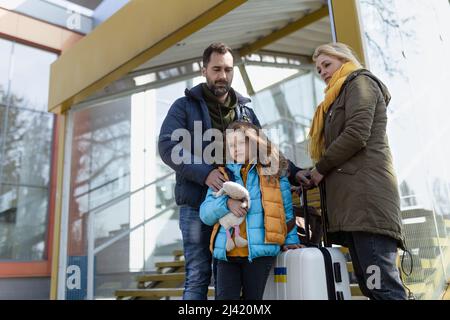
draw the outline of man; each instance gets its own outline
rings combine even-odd
[[[252,109],[246,106],[250,99],[243,97],[231,87],[234,69],[232,50],[223,43],[214,43],[204,50],[203,57],[202,75],[206,78],[206,83],[200,84],[189,90],[185,89],[185,97],[177,99],[171,107],[162,125],[159,138],[159,152],[162,160],[176,172],[176,181],[175,192],[176,202],[180,207],[180,218],[179,225],[182,233],[185,261],[186,278],[183,299],[188,300],[207,300],[207,293],[211,275],[211,253],[209,249],[209,245],[212,228],[202,223],[199,217],[199,207],[204,200],[209,186],[217,192],[222,186],[225,178],[213,163],[206,163],[202,156],[203,152],[210,142],[202,142],[200,153],[191,154],[193,162],[180,164],[173,159],[173,149],[181,142],[172,140],[172,133],[178,129],[187,129],[190,133],[190,147],[195,145],[194,129],[194,122],[202,122],[202,134],[209,129],[217,129],[224,133],[230,123],[237,120],[250,122],[261,128],[260,124]],[[301,170],[291,164],[290,173],[294,175]]]

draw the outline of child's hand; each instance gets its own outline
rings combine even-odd
[[[247,208],[242,208],[242,201],[229,198],[227,202],[227,205],[230,211],[237,217],[241,217],[245,216],[247,212]]]

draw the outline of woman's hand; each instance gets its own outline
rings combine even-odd
[[[317,168],[315,168],[311,170],[311,179],[313,183],[317,186],[318,186],[321,181],[325,177],[319,173],[316,169]]]
[[[314,186],[313,185],[312,181],[310,180],[311,178],[311,172],[308,170],[301,170],[299,171],[298,171],[295,177],[298,182],[302,186],[307,189],[309,189]]]
[[[243,201],[229,198],[227,201],[227,205],[230,211],[237,217],[242,217],[246,215],[248,209],[246,208],[242,208],[242,205]]]
[[[290,245],[283,245],[282,247],[282,251],[286,251],[292,249],[304,248],[307,246],[300,244],[292,244]]]

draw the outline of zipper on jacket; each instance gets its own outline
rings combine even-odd
[[[248,251],[249,253],[248,258],[249,262],[252,262],[250,244],[250,236],[248,226],[248,221],[247,219],[248,211],[245,218],[246,226],[247,237],[248,247]],[[247,179],[244,187],[248,190],[248,186],[247,188],[248,182],[248,175],[251,170],[257,165],[255,163],[249,170],[247,173]],[[226,236],[224,245],[225,251],[225,261],[229,261],[228,260],[226,252]],[[243,182],[242,176],[240,176],[240,177]],[[239,168],[239,172],[240,174],[240,170]],[[250,197],[251,199],[251,194]],[[222,229],[222,226],[221,227]]]
[[[252,122],[247,114],[247,110],[243,108],[246,106],[240,105],[239,105],[241,116],[241,120],[245,121],[246,122],[252,123]]]
[[[248,219],[247,221],[248,213],[249,213],[248,211],[245,218],[246,222],[246,230],[247,234],[248,250],[249,254],[248,258],[249,262],[252,262],[251,248],[250,243],[250,235],[248,227]],[[248,187],[249,175],[250,171],[257,165],[255,163],[249,170],[247,173],[247,177],[245,185],[245,187],[248,191]],[[249,193],[251,199],[251,195],[249,191]],[[259,180],[259,175],[258,178]],[[241,178],[242,180],[242,177]]]
[[[247,214],[245,219],[246,223],[246,230],[247,234],[248,250],[249,254],[248,258],[249,262],[252,262],[251,253],[250,238],[248,226]]]
[[[250,258],[250,243],[248,230],[247,215],[246,215],[245,219],[246,223],[247,239],[248,243],[249,259],[250,263],[252,260]],[[227,239],[225,236],[225,241],[224,245],[225,251],[225,261],[228,261],[228,258],[226,248],[226,243]],[[247,175],[247,181],[245,182],[248,182],[248,172]],[[243,181],[242,176],[240,176],[240,177],[243,183]],[[244,185],[245,188],[248,188],[246,187],[248,186]],[[252,167],[249,171],[253,168],[253,165]],[[240,170],[239,168],[239,172],[240,174]],[[223,228],[222,225],[221,228]],[[234,172],[233,173],[234,175]]]
[[[220,117],[222,129],[222,132],[225,132],[224,123],[222,114],[221,110],[221,106],[219,103],[218,106]]]

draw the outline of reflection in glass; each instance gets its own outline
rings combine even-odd
[[[5,114],[6,108],[1,106],[0,111],[2,123],[6,123],[6,135],[2,135],[2,155],[0,164],[1,182],[0,205],[0,228],[2,228],[0,244],[0,259],[23,260],[45,260],[44,252],[46,243],[45,239],[47,222],[48,203],[48,193],[52,139],[52,131],[54,115],[14,108],[10,108],[6,119]]]
[[[2,57],[0,60],[0,105],[7,105],[7,97],[9,89],[10,68],[11,62],[11,58],[13,43],[10,41],[5,40],[0,38],[0,57]]]
[[[3,128],[6,118],[6,112],[7,108],[1,105],[0,106],[0,123]],[[0,149],[2,145],[3,147],[3,141],[5,134],[5,130],[0,130]],[[0,163],[2,160],[2,154],[0,150]]]
[[[450,253],[448,244],[450,240],[450,178],[448,165],[449,153],[448,138],[450,134],[448,100],[442,93],[446,92],[450,78],[450,63],[448,59],[450,55],[450,7],[447,0],[422,1],[418,0],[360,0],[361,14],[365,32],[364,37],[368,51],[369,64],[372,71],[386,83],[392,94],[392,100],[389,106],[388,134],[399,182],[403,222],[407,245],[412,253],[414,266],[412,275],[404,279],[418,299],[437,299],[442,291],[450,274]]]
[[[52,131],[54,119],[54,114],[37,112],[10,107],[7,117],[6,126],[5,144],[3,146],[3,157],[1,158],[2,170],[2,181],[17,184],[22,184],[45,187],[49,184],[50,172],[50,162],[52,146]]]
[[[306,140],[314,112],[317,105],[318,97],[322,99],[325,85],[321,82],[316,81],[316,75],[312,72],[306,73],[298,73],[296,77],[291,77],[269,87],[259,92],[252,98],[254,110],[269,138],[275,143],[279,145],[281,150],[288,158],[301,167],[306,167],[312,164],[309,156],[306,151]]]
[[[56,54],[19,44],[15,42],[14,47],[13,60],[11,72],[11,91],[20,99],[13,106],[32,109],[46,112],[48,99],[50,72],[50,66],[57,58]]]
[[[161,160],[158,154],[157,145],[158,134],[163,120],[170,106],[177,97],[173,96],[184,92],[185,83],[178,83],[155,90],[149,90],[100,103],[74,110],[72,117],[73,127],[71,150],[71,161],[68,257],[86,257],[88,262],[93,261],[92,271],[93,277],[88,284],[87,294],[83,298],[92,298],[111,297],[116,289],[136,286],[133,277],[138,273],[156,271],[155,262],[172,259],[172,250],[181,248],[181,237],[178,227],[178,211],[174,201],[173,191],[175,178],[171,171]],[[71,289],[66,288],[66,297],[72,297]]]
[[[42,260],[46,259],[46,244],[47,208],[48,204],[47,202],[48,188],[42,188],[23,187],[6,184],[0,185],[0,260],[12,260],[25,261]]]
[[[54,115],[46,113],[47,106],[50,65],[56,58],[56,54],[37,49],[0,38],[0,108],[0,259],[25,261],[42,260],[47,259],[47,247],[48,203]]]

